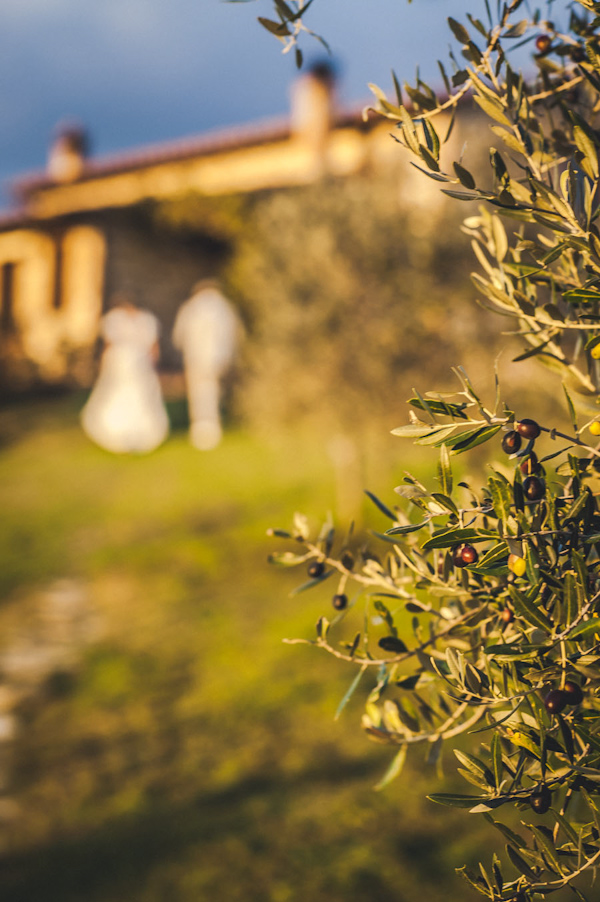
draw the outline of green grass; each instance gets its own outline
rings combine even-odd
[[[382,794],[372,790],[392,757],[389,749],[370,743],[359,729],[363,697],[360,690],[337,722],[333,716],[354,672],[311,648],[283,645],[283,637],[312,635],[316,619],[330,610],[331,586],[290,598],[289,591],[304,575],[271,569],[265,561],[273,546],[266,527],[288,525],[296,509],[315,519],[336,506],[334,473],[322,441],[301,432],[267,439],[232,430],[213,453],[194,452],[181,430],[154,454],[139,458],[112,457],[89,443],[78,428],[77,414],[82,398],[72,397],[18,404],[0,411],[0,599],[0,632],[8,644],[15,623],[27,632],[31,599],[59,578],[75,579],[84,587],[100,629],[94,641],[84,648],[77,668],[53,675],[36,698],[23,703],[12,777],[18,813],[8,826],[0,868],[0,897],[16,902],[199,902],[355,902],[366,899],[382,902],[432,902],[469,896],[452,867],[475,857],[478,822],[422,801],[438,780],[417,761]],[[372,461],[369,487],[380,493],[394,485],[388,457],[384,467]],[[376,510],[371,522],[381,529]]]

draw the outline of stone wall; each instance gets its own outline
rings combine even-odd
[[[107,240],[107,263],[104,294],[104,310],[109,305],[111,296],[115,291],[125,290],[131,293],[136,303],[156,314],[161,324],[161,347],[160,368],[169,371],[178,370],[181,364],[180,356],[171,343],[171,334],[176,313],[181,303],[190,296],[192,286],[200,279],[216,273],[226,253],[225,245],[198,235],[181,235],[160,227],[154,221],[151,208],[141,207],[129,210],[115,211],[97,216]]]

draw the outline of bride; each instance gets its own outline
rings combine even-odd
[[[105,345],[98,379],[81,413],[81,420],[84,431],[99,446],[116,453],[141,453],[151,451],[163,442],[168,433],[169,425],[155,366],[158,355],[159,323],[154,315],[135,306],[127,295],[120,294],[115,297],[113,308],[102,318],[100,333]]]

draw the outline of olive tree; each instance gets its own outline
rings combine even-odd
[[[272,534],[291,545],[271,557],[276,564],[308,568],[302,591],[331,580],[332,609],[318,620],[310,645],[356,667],[356,676],[342,705],[363,679],[372,681],[362,725],[369,736],[396,749],[382,785],[400,774],[407,755],[421,746],[433,763],[450,747],[467,786],[464,792],[433,792],[429,798],[440,805],[463,808],[497,831],[500,846],[491,863],[461,871],[474,889],[489,900],[533,901],[568,887],[578,899],[587,899],[600,862],[600,449],[600,246],[599,215],[600,2],[575,0],[562,29],[518,0],[496,4],[483,0],[481,16],[448,21],[456,47],[448,64],[440,64],[443,95],[424,82],[396,86],[393,98],[374,86],[374,109],[392,122],[399,148],[450,197],[478,205],[464,223],[465,240],[471,241],[478,268],[472,277],[481,304],[500,315],[525,346],[518,359],[535,357],[549,368],[547,391],[564,395],[565,422],[543,422],[535,409],[513,410],[504,402],[501,383],[492,401],[482,398],[462,367],[456,368],[454,390],[414,392],[407,422],[393,431],[438,455],[436,484],[429,486],[406,473],[395,505],[371,496],[385,525],[373,533],[380,549],[358,549],[328,521],[314,536],[303,517],[296,515],[290,530],[273,529]],[[446,160],[447,131],[438,133],[441,112],[457,115],[467,103],[478,105],[491,128],[490,169],[484,180],[472,174],[465,160]],[[274,17],[261,23],[295,51],[309,3],[274,0]],[[458,482],[453,476],[453,459],[486,442],[490,451],[488,469]],[[528,79],[511,64],[511,49],[528,44],[535,69]]]

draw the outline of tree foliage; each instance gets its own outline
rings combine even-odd
[[[294,545],[272,557],[274,564],[309,567],[299,592],[330,580],[334,614],[319,619],[312,645],[356,666],[357,673],[343,706],[362,678],[373,681],[362,724],[368,735],[397,749],[383,784],[400,774],[406,755],[420,745],[433,763],[450,747],[467,786],[463,793],[431,792],[432,802],[473,812],[497,830],[503,849],[477,871],[461,869],[474,890],[493,902],[536,900],[568,887],[577,898],[586,900],[600,861],[600,506],[600,418],[596,417],[600,383],[600,265],[599,198],[600,2],[576,0],[563,30],[517,0],[493,5],[485,0],[483,16],[448,21],[456,46],[448,68],[441,64],[443,96],[421,81],[397,87],[392,99],[374,85],[374,108],[396,125],[395,136],[419,169],[453,199],[480,202],[479,212],[464,223],[480,268],[472,277],[482,303],[503,317],[526,345],[521,357],[546,363],[562,378],[568,426],[540,421],[536,409],[509,410],[500,384],[493,404],[483,401],[463,369],[456,368],[456,391],[415,394],[408,423],[394,432],[439,452],[437,483],[432,489],[406,473],[395,506],[371,496],[388,528],[374,532],[380,546],[376,554],[339,535],[329,521],[314,536],[303,518],[296,515],[292,528],[273,532]],[[487,178],[473,173],[462,159],[446,160],[447,135],[436,130],[440,112],[455,112],[467,101],[477,104],[489,120],[493,141]],[[487,442],[493,450],[488,477],[455,482],[453,458]],[[511,63],[511,50],[526,43],[531,48],[536,74],[527,80]],[[289,9],[298,12],[307,4],[278,3],[282,38],[291,42]]]
[[[495,336],[479,310],[476,316],[464,298],[468,283],[469,252],[460,239],[458,218],[450,205],[439,203],[436,210],[415,209],[406,199],[407,167],[390,167],[292,189],[269,192],[250,201],[246,214],[247,226],[239,236],[225,274],[228,290],[245,312],[251,339],[246,346],[245,377],[238,391],[239,403],[249,421],[273,428],[272,424],[309,419],[325,432],[340,431],[352,434],[383,424],[394,426],[398,403],[421,377],[424,361],[432,379],[442,378],[450,365],[466,356],[474,365],[476,339],[494,342]],[[436,331],[442,327],[449,337],[442,345]],[[435,223],[436,238],[427,231]]]
[[[300,39],[306,36],[316,39],[328,52],[330,47],[324,37],[318,34],[308,27],[305,16],[315,0],[272,0],[272,13],[269,17],[259,16],[258,21],[263,28],[283,44],[283,52],[287,53],[293,50],[297,67],[301,68],[303,61],[303,54],[300,44]],[[229,0],[229,2],[253,2],[253,0]]]

